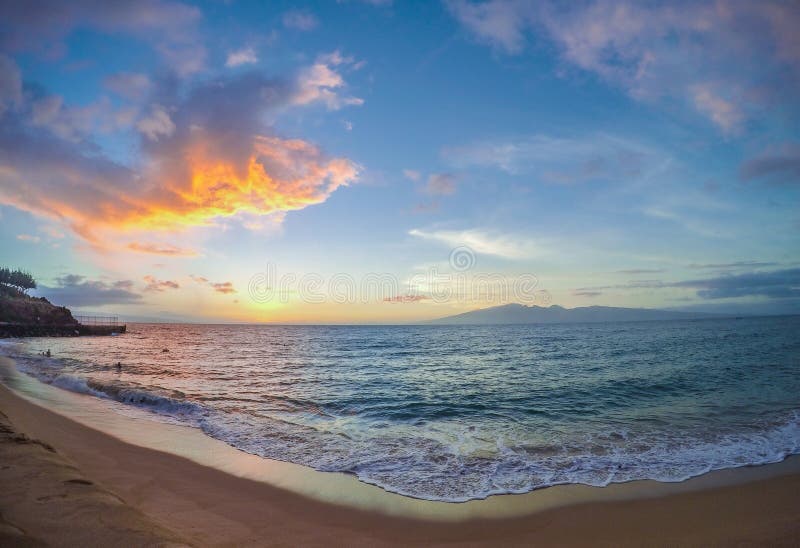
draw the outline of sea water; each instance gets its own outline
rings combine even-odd
[[[463,501],[505,493],[520,493],[556,484],[577,483],[599,486],[639,479],[679,481],[716,469],[775,462],[800,451],[800,317],[784,317],[594,324],[482,326],[307,326],[132,324],[124,336],[26,339],[0,349],[13,357],[21,370],[51,385],[126,404],[147,411],[151,419],[189,425],[246,452],[330,471],[346,472],[393,492],[430,500]],[[39,355],[50,348],[53,357]]]

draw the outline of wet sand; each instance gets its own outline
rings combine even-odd
[[[745,482],[721,486],[703,477],[666,488],[651,481],[607,488],[581,488],[595,494],[595,500],[575,503],[568,489],[553,488],[526,495],[501,497],[473,503],[479,505],[502,499],[509,505],[565,493],[561,506],[515,517],[440,521],[390,515],[319,500],[260,481],[239,477],[179,456],[131,444],[40,407],[0,385],[0,409],[6,417],[0,442],[0,545],[145,545],[246,546],[281,545],[301,546],[482,545],[570,546],[715,545],[800,545],[800,479],[796,461],[760,467],[725,471],[717,476],[739,478]]]

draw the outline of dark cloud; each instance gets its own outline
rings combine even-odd
[[[761,179],[769,182],[791,184],[800,184],[800,145],[794,144],[786,147],[782,150],[777,152],[764,154],[749,160],[741,166],[740,173],[743,180]]]
[[[699,297],[710,299],[718,299],[739,297],[760,296],[776,299],[800,298],[800,269],[787,269],[770,272],[755,272],[698,280],[689,280],[672,284],[675,287],[684,287],[696,289]]]
[[[739,262],[723,263],[709,263],[703,264],[693,263],[687,266],[688,268],[695,269],[726,269],[749,268],[764,267],[777,266],[779,263],[769,262],[745,261],[737,261]]]
[[[733,275],[728,274],[710,278],[687,280],[675,282],[666,282],[659,280],[641,280],[615,285],[577,288],[575,292],[585,293],[609,290],[617,290],[683,288],[696,290],[696,295],[701,298],[708,299],[720,299],[742,297],[767,297],[773,299],[789,299],[800,298],[800,269],[795,268],[766,272],[752,272]]]
[[[602,295],[602,291],[577,291],[573,292],[574,296],[591,298],[596,297]]]
[[[56,279],[56,285],[52,287],[41,285],[36,293],[45,297],[56,305],[81,307],[98,306],[113,304],[131,304],[140,301],[142,296],[132,291],[134,284],[129,280],[122,280],[114,282],[108,282],[96,280],[88,280],[83,276],[72,274],[68,274]]]

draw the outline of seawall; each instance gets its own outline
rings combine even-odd
[[[126,325],[109,326],[105,325],[94,325],[72,324],[63,325],[17,324],[0,324],[0,338],[41,337],[61,337],[84,336],[107,336],[116,333],[126,333]]]

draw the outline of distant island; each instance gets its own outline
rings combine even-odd
[[[625,308],[600,306],[578,307],[570,309],[555,305],[544,307],[534,305],[508,304],[468,312],[433,320],[426,323],[441,325],[489,325],[512,324],[544,324],[635,321],[678,320],[723,317],[717,314],[657,310],[653,309]]]

